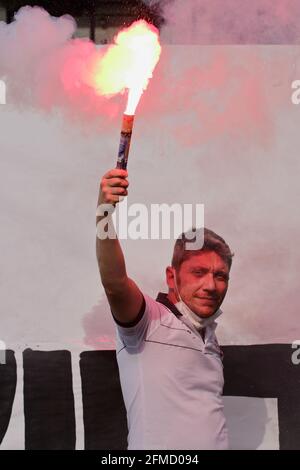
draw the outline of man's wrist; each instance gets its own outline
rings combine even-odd
[[[96,210],[96,217],[106,217],[110,216],[114,212],[116,207],[115,204],[111,203],[102,203],[100,202]]]

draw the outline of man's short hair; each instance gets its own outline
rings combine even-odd
[[[182,233],[177,239],[175,243],[171,265],[176,269],[177,273],[178,272],[182,263],[191,257],[202,252],[213,251],[217,253],[227,264],[230,271],[232,263],[232,259],[234,255],[231,251],[228,245],[223,238],[208,228],[192,228],[191,230]],[[190,244],[197,239],[197,237],[202,237],[203,241],[203,245],[201,249],[187,249],[186,243]]]

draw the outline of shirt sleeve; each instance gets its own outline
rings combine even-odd
[[[128,349],[135,349],[139,347],[145,338],[149,330],[153,330],[158,326],[160,317],[159,305],[157,301],[145,294],[143,294],[143,302],[139,313],[134,321],[126,324],[119,321],[113,316],[116,325],[117,335],[117,339],[121,342],[120,346],[126,347]]]

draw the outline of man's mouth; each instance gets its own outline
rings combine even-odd
[[[198,297],[198,296],[195,298],[202,300],[204,300],[212,302],[216,302],[216,299],[215,298],[207,297]]]

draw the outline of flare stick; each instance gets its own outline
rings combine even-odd
[[[134,119],[134,115],[128,115],[124,114],[123,117],[121,132],[120,139],[120,143],[119,148],[116,168],[127,169],[127,164],[130,145],[133,126]]]

